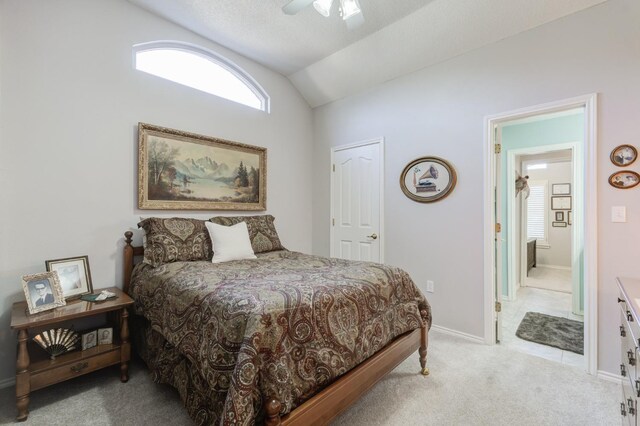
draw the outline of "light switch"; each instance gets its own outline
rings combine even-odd
[[[612,206],[611,215],[611,221],[615,223],[622,223],[626,222],[626,207],[624,206]]]

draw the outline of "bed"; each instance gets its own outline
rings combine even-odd
[[[134,262],[135,256],[144,256],[144,248],[132,246],[132,231],[125,232],[124,262],[124,290],[136,301],[132,324],[135,349],[148,365],[156,382],[168,383],[177,389],[192,419],[198,424],[326,424],[355,401],[381,378],[418,349],[422,375],[427,375],[426,360],[429,328],[431,323],[430,307],[409,276],[402,269],[371,263],[331,259],[284,250],[275,250],[259,253],[256,259],[213,264],[206,260],[175,261],[154,266]]]

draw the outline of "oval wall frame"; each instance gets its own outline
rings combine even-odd
[[[610,155],[610,159],[613,164],[619,167],[623,167],[627,166],[631,164],[636,160],[638,155],[637,151],[635,147],[631,145],[626,144],[624,145],[620,145],[613,149]]]
[[[414,160],[407,165],[402,172],[400,178],[400,185],[403,192],[407,197],[417,202],[426,203],[434,202],[443,199],[449,195],[455,187],[457,180],[456,172],[452,165],[447,161],[439,157],[425,156]]]
[[[636,186],[640,183],[640,175],[633,171],[628,170],[624,170],[613,173],[608,180],[610,185],[616,188],[623,189],[628,189],[632,188]]]

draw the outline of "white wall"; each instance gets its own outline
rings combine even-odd
[[[310,108],[286,78],[142,10],[123,0],[74,0],[40,1],[7,0],[0,3],[0,89],[2,95],[0,101],[0,180],[2,187],[0,222],[0,381],[15,375],[15,333],[9,329],[10,306],[14,301],[23,300],[20,276],[45,270],[44,260],[79,255],[89,255],[94,288],[121,285],[121,252],[123,232],[135,227],[141,215],[207,217],[234,212],[147,211],[137,210],[137,125],[140,121],[261,146],[268,148],[268,212],[274,215],[284,245],[291,249],[309,252],[311,248],[311,193],[306,180],[291,177],[311,175],[312,115]],[[135,71],[132,67],[132,44],[159,39],[187,41],[209,48],[231,59],[253,76],[271,96],[271,115]]]
[[[313,249],[316,254],[329,254],[329,221],[330,147],[384,135],[386,147],[385,185],[386,233],[383,237],[387,262],[405,268],[423,290],[427,279],[435,280],[435,292],[427,295],[433,307],[434,324],[477,336],[483,336],[483,181],[483,130],[485,116],[524,107],[595,92],[600,93],[598,119],[598,234],[599,238],[598,341],[599,368],[615,374],[619,364],[619,339],[615,332],[618,315],[615,282],[616,275],[640,276],[637,260],[640,256],[640,198],[637,190],[618,190],[608,186],[607,179],[615,168],[609,161],[609,153],[618,143],[638,144],[640,104],[640,4],[637,0],[611,0],[605,3],[385,84],[367,92],[315,109]],[[450,160],[458,172],[458,185],[449,197],[434,204],[419,204],[405,197],[399,189],[398,176],[408,162],[423,155],[436,155]],[[609,211],[612,205],[627,205],[628,223],[611,224]]]
[[[530,181],[547,181],[549,192],[547,198],[548,207],[547,212],[548,234],[547,239],[548,247],[537,247],[537,266],[554,266],[567,268],[571,268],[571,226],[563,227],[554,227],[552,223],[556,221],[556,210],[551,210],[551,203],[552,189],[554,184],[565,183],[569,183],[573,189],[571,162],[549,162],[546,169],[530,170],[525,173],[530,176]],[[567,222],[567,211],[563,211],[563,222]],[[524,161],[528,162],[528,156],[524,156]],[[545,161],[543,159],[535,161]]]

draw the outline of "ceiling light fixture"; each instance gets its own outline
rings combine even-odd
[[[341,10],[342,20],[346,20],[355,15],[361,13],[361,9],[358,0],[340,0],[341,6]]]
[[[329,17],[331,13],[331,9],[335,0],[289,0],[289,2],[282,7],[282,11],[288,15],[294,15],[312,4],[318,13],[325,17]],[[348,28],[352,29],[362,25],[364,21],[364,17],[358,0],[339,0],[339,15],[346,23]]]
[[[321,14],[321,15],[325,17],[329,17],[330,15],[330,11],[333,1],[334,0],[316,0],[312,3],[317,12]]]

